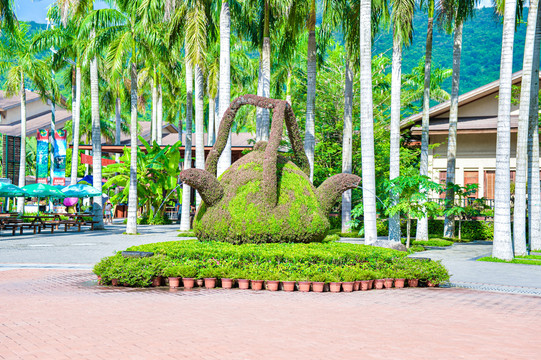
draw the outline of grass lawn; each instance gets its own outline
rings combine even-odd
[[[530,255],[526,256],[518,256],[514,259],[510,261],[507,261],[491,257],[484,257],[477,260],[479,261],[492,262],[507,263],[516,264],[537,265],[541,265],[541,256],[537,255]]]

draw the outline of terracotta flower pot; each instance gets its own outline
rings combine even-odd
[[[375,280],[374,279],[370,279],[372,280],[369,280],[369,284],[368,289],[372,289],[374,288],[374,284]]]
[[[346,292],[352,292],[354,287],[354,282],[343,282],[342,285],[343,291]]]
[[[114,286],[118,286],[118,279],[111,279],[111,285]]]
[[[409,279],[407,280],[408,286],[409,287],[417,287],[418,285],[418,279]]]
[[[198,287],[202,287],[204,283],[204,280],[202,279],[198,279],[196,280],[196,284]]]
[[[223,289],[231,289],[233,284],[233,279],[227,278],[222,278],[221,281],[221,285]]]
[[[392,288],[393,286],[394,279],[390,278],[386,278],[385,280],[384,278],[384,284],[385,288]]]
[[[362,291],[366,291],[370,289],[370,280],[364,280],[360,282],[360,288]]]
[[[360,289],[361,281],[356,281],[355,280],[354,285],[353,291],[359,291]]]
[[[216,278],[205,278],[204,280],[205,288],[210,289],[211,289],[215,288],[216,284]]]
[[[283,291],[291,292],[295,290],[295,281],[283,281],[282,283],[282,287]]]
[[[311,287],[311,282],[307,281],[299,281],[298,285],[299,287],[299,291],[304,292],[309,292]]]
[[[384,281],[386,280],[382,279],[377,279],[375,280],[374,281],[374,285],[375,289],[383,289],[384,285]]]
[[[324,282],[313,282],[312,285],[312,291],[315,292],[323,292],[325,284]]]
[[[262,290],[263,284],[263,280],[251,280],[251,286],[252,290]]]
[[[279,287],[279,281],[275,281],[269,280],[270,281],[266,281],[266,286],[267,290],[272,291],[277,291]]]
[[[98,285],[101,285],[101,276],[97,276]]]
[[[239,279],[237,280],[239,287],[239,289],[243,289],[244,290],[249,289],[250,281],[247,279]]]
[[[162,277],[160,276],[153,278],[152,281],[152,285],[153,287],[157,287],[161,286],[162,281]]]
[[[180,283],[180,277],[169,277],[169,287],[171,288],[175,288],[179,287]]]
[[[183,283],[184,289],[192,289],[194,287],[195,279],[193,278],[183,278]]]
[[[436,287],[439,285],[430,281],[427,281],[427,286],[430,287]]]
[[[340,292],[342,284],[341,282],[331,282],[330,285],[330,292],[332,292],[336,293]]]
[[[405,279],[395,279],[395,280],[394,284],[395,288],[403,288],[405,284]]]

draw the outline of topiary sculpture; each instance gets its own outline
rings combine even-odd
[[[220,125],[216,142],[206,161],[206,170],[196,169],[186,169],[179,174],[182,181],[198,190],[203,202],[197,211],[194,222],[194,231],[199,240],[219,240],[233,243],[308,242],[322,241],[329,229],[328,213],[344,191],[356,187],[361,180],[359,176],[350,174],[338,174],[328,179],[316,189],[309,180],[309,166],[291,106],[286,101],[271,99],[253,95],[247,95],[235,98],[224,115]],[[261,141],[254,145],[253,151],[236,161],[216,180],[216,175],[218,159],[224,148],[236,113],[245,104],[274,110],[269,142]],[[278,154],[278,148],[282,139],[284,120],[293,151],[293,159]]]

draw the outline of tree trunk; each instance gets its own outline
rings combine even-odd
[[[230,76],[230,39],[231,23],[229,5],[229,0],[223,0],[220,16],[220,67],[218,99],[219,109],[219,115],[215,121],[218,130],[224,114],[230,104],[230,89],[231,85]],[[231,163],[231,133],[230,131],[226,145],[219,159],[217,169],[217,175],[218,177],[230,167]]]
[[[532,97],[531,92],[532,72],[537,15],[538,0],[531,0],[528,12],[528,17],[526,34],[525,39],[521,89],[517,138],[516,159],[515,201],[514,209],[513,238],[515,256],[522,256],[527,254],[526,217],[527,188],[528,165],[528,139],[529,121]]]
[[[183,131],[182,127],[183,127],[181,111],[180,109],[177,114],[178,118],[178,140],[181,141],[183,140],[182,135],[183,135]]]
[[[458,105],[460,69],[462,43],[462,36],[463,22],[455,24],[455,28],[453,52],[453,63],[452,86],[451,101],[449,123],[449,129],[447,155],[447,177],[446,182],[447,186],[446,195],[446,208],[452,207],[454,200],[454,190],[452,186],[455,184],[456,159],[457,139]],[[446,215],[444,223],[444,237],[453,239],[454,235],[455,220],[453,215]]]
[[[21,128],[20,159],[18,186],[23,187],[25,186],[26,168],[26,120],[27,122],[26,113],[26,101],[25,84],[25,80],[23,72],[21,70],[20,79],[20,89],[21,111]],[[17,205],[17,212],[22,213],[24,209],[24,203],[25,197],[20,197],[22,198],[18,198]]]
[[[291,107],[292,104],[291,87],[292,82],[292,78],[291,69],[288,69],[286,93],[286,101],[288,102]]]
[[[137,235],[137,213],[138,205],[137,182],[137,152],[138,148],[137,133],[137,70],[136,65],[132,60],[130,67],[131,86],[130,103],[131,112],[130,127],[130,145],[131,149],[130,166],[130,176],[128,202],[128,209],[126,233],[132,235]]]
[[[90,75],[91,97],[92,138],[93,173],[93,185],[101,194],[102,190],[102,176],[101,143],[101,129],[99,109],[99,99],[98,68],[97,59],[95,56],[90,63]],[[103,200],[101,195],[99,196],[95,196],[93,200],[93,211],[94,221],[98,221],[94,228],[99,230],[104,229],[103,218]]]
[[[400,176],[400,125],[401,103],[401,71],[402,49],[402,43],[396,34],[393,38],[392,80],[391,89],[391,112],[390,135],[390,181]],[[389,218],[389,240],[392,241],[400,242],[400,213],[398,212]],[[393,206],[397,204],[399,200],[398,195],[394,193],[391,196]]]
[[[461,240],[461,228],[462,220],[459,216],[459,226],[458,235],[458,239]]]
[[[152,101],[151,124],[151,145],[157,138],[156,134],[157,132],[157,105],[158,99],[157,86],[156,71],[154,68],[153,72],[153,76],[151,84],[152,96]]]
[[[433,14],[434,10],[432,5],[429,9],[427,30],[426,47],[425,57],[424,80],[423,103],[422,130],[420,165],[420,175],[428,176],[428,162],[429,140],[429,122],[430,116],[429,112],[430,106],[430,92],[431,72],[433,29]],[[417,220],[416,239],[419,240],[428,240],[428,217],[423,217]]]
[[[304,149],[310,165],[310,181],[313,182],[314,164],[315,140],[315,107],[316,85],[316,75],[317,71],[316,67],[317,63],[316,40],[315,32],[316,10],[315,0],[311,0],[311,8],[309,22],[309,30],[307,56],[307,93],[306,116],[305,136],[304,143]]]
[[[163,91],[161,83],[158,86],[158,90],[157,111],[157,117],[156,136],[156,140],[158,144],[158,145],[162,145],[163,129]]]
[[[352,137],[353,131],[352,127],[353,95],[353,87],[354,75],[351,67],[349,53],[346,59],[345,85],[344,96],[345,100],[344,105],[343,147],[342,170],[343,173],[352,173]],[[341,230],[343,233],[347,233],[351,231],[350,221],[351,221],[351,205],[352,190],[347,190],[342,195],[342,223]]]
[[[512,76],[513,49],[516,9],[516,0],[507,0],[505,3],[503,28],[502,37],[502,45],[500,75],[500,86],[498,102],[498,117],[495,184],[494,234],[492,256],[504,260],[513,260],[513,249],[510,226],[510,123]]]
[[[368,0],[361,0],[360,5],[360,83],[361,137],[362,175],[364,214],[365,240],[365,244],[371,244],[377,241],[376,214],[376,197],[374,145],[373,122],[372,78],[371,65],[371,2]]]
[[[72,118],[73,126],[72,139],[73,143],[72,156],[70,184],[76,184],[77,180],[77,175],[79,159],[79,151],[80,129],[81,86],[81,68],[80,64],[76,64],[76,77],[75,84],[76,82],[75,97],[75,105],[72,110]]]
[[[258,95],[265,97],[270,97],[270,58],[271,54],[270,45],[269,14],[269,0],[265,0],[264,9],[264,29],[263,42],[260,59],[260,68],[259,77],[260,85],[258,82]],[[256,113],[256,141],[269,141],[270,123],[269,110],[267,109],[257,108]],[[259,92],[259,87],[261,87],[261,92]]]
[[[202,71],[199,65],[195,65],[195,134],[196,156],[196,168],[205,170],[204,143],[204,79]],[[196,207],[199,207],[201,200],[200,194],[196,190]]]
[[[529,164],[528,179],[528,210],[530,250],[541,250],[541,189],[540,184],[539,155],[539,127],[538,122],[539,118],[538,114],[539,86],[539,65],[540,53],[541,31],[541,8],[538,3],[535,42],[533,60],[533,65],[530,97],[529,125],[528,148],[528,160]]]
[[[115,145],[120,145],[121,137],[121,100],[119,96],[117,96],[115,100],[115,127],[116,125],[115,132]]]
[[[407,235],[406,248],[408,248],[409,250],[410,246],[411,242],[410,243],[411,235],[410,237],[411,227],[411,218],[408,212],[407,219]]]
[[[184,169],[189,169],[192,165],[192,124],[193,102],[193,69],[187,60],[186,62],[186,133],[185,148]],[[181,221],[180,224],[180,231],[189,231],[191,226],[190,219],[190,210],[191,206],[190,202],[191,196],[191,187],[184,183],[183,184]]]
[[[214,122],[215,118],[215,98],[212,98],[209,93],[208,110],[209,118],[208,125],[207,146],[212,146],[214,145],[215,133],[215,126]]]

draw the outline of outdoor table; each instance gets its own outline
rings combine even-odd
[[[23,219],[19,219],[14,217],[2,217],[0,220],[0,229],[12,229],[12,234],[14,237],[16,229],[19,229],[22,235],[24,227],[33,228],[34,234],[36,233],[36,227],[40,232],[42,227],[38,224],[32,223],[26,223]]]
[[[67,226],[70,225],[74,225],[78,226],[78,231],[80,231],[81,227],[86,225],[90,226],[91,230],[94,230],[94,224],[98,223],[96,222],[98,221],[92,221],[94,220],[88,221],[83,218],[88,217],[92,217],[93,219],[93,215],[88,213],[78,213],[72,214],[66,213],[68,214],[58,214],[60,215],[72,218],[75,220],[62,221],[60,222],[66,224],[65,231],[67,231]]]
[[[46,229],[47,226],[51,226],[51,233],[54,233],[54,229],[58,227],[60,220],[59,215],[53,215],[27,215],[21,216],[21,219],[28,219],[32,225],[38,224],[39,228],[39,233],[41,233],[41,228]]]

